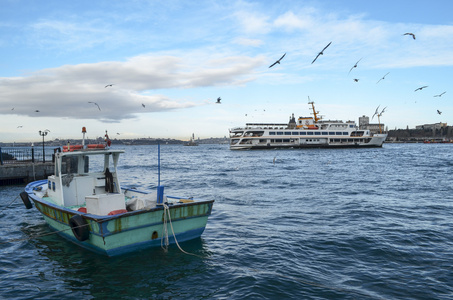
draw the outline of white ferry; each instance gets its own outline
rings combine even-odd
[[[310,102],[313,113],[313,117],[298,117],[297,123],[293,114],[290,118],[289,123],[247,123],[245,127],[239,127],[230,129],[230,150],[237,150],[260,149],[279,148],[320,148],[363,147],[382,147],[387,135],[386,133],[373,134],[369,129],[361,130],[354,121],[323,121],[314,107],[314,102]]]

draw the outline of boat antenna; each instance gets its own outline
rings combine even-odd
[[[163,202],[164,196],[164,186],[161,186],[160,183],[160,142],[158,142],[158,178],[157,195],[157,199],[156,204],[158,205],[162,205],[165,203]]]
[[[160,186],[160,142],[158,142],[158,186]]]

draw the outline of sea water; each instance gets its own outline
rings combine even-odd
[[[193,147],[178,145],[161,145],[161,183],[168,195],[216,200],[202,238],[180,244],[183,250],[196,255],[187,255],[173,245],[166,251],[158,247],[112,258],[102,256],[81,248],[63,239],[51,231],[35,207],[27,211],[18,195],[25,186],[0,187],[0,281],[0,298],[11,299],[453,299],[453,144],[385,144],[381,149],[299,149],[248,151],[230,151],[227,145],[201,145]],[[123,185],[152,191],[157,185],[157,146],[114,146],[126,150],[119,165],[120,179]]]

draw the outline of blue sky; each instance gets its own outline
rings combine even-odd
[[[453,68],[453,34],[452,1],[191,1],[42,1],[0,0],[0,142],[40,141],[38,130],[50,129],[48,139],[81,138],[81,127],[86,125],[89,138],[100,136],[107,130],[113,138],[165,137],[187,139],[193,134],[200,138],[228,136],[228,129],[250,122],[286,122],[292,113],[298,116],[310,116],[308,96],[325,119],[356,120],[363,115],[372,116],[377,107],[386,108],[380,120],[390,129],[413,127],[420,124],[443,122],[453,125]],[[333,42],[312,65],[313,59],[329,42]],[[281,63],[268,68],[285,53]],[[415,33],[416,39],[403,34],[407,32]],[[218,97],[222,97],[222,104],[214,104]],[[357,68],[351,69],[358,60]],[[417,91],[420,86],[429,86]]]

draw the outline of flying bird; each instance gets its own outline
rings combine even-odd
[[[414,34],[412,33],[406,33],[402,35],[408,35],[412,36],[412,37],[415,41],[416,38]]]
[[[218,97],[216,102],[217,104],[221,104],[221,97]]]
[[[385,78],[390,72],[386,73],[377,83],[378,83],[382,80],[385,79]]]
[[[442,112],[438,110],[437,109],[437,113],[440,115]]]
[[[109,84],[105,86],[105,88],[109,87],[113,87],[114,84]]]
[[[24,126],[21,125],[19,126],[16,127],[18,128],[22,128]]]
[[[372,118],[373,120],[374,116],[378,114],[378,110],[380,106],[380,104],[376,109],[375,113],[373,114]]]
[[[385,111],[386,107],[385,106],[379,114],[378,110],[380,106],[380,104],[376,109],[376,110],[373,116],[372,115],[372,120],[376,114],[378,117],[379,118]]]
[[[14,106],[13,108],[10,110],[14,110]]]
[[[353,78],[354,82],[358,82],[360,80],[358,79],[354,79]]]
[[[89,102],[87,103],[92,103],[98,107],[99,111],[101,111],[100,106],[95,102]]]
[[[348,74],[355,68],[356,68],[358,64],[361,60],[362,58],[360,60],[355,63],[355,64],[350,70]]]
[[[270,68],[277,64],[280,64],[280,61],[285,57],[286,53],[282,56],[282,57],[268,67]]]
[[[39,110],[35,110],[35,112],[41,112]]]
[[[320,55],[323,55],[323,52],[329,47],[332,42],[328,43],[330,44],[326,44],[328,45],[324,47],[322,51],[318,53],[314,60],[313,59],[312,64],[315,62]]]
[[[145,104],[142,103],[142,107],[146,108],[145,107]]]
[[[438,95],[434,95],[434,97],[441,97],[442,95],[446,93],[447,92],[444,92]]]
[[[414,92],[419,91],[417,90],[421,90],[428,87],[429,86],[423,86],[421,87],[420,87],[414,90]]]

